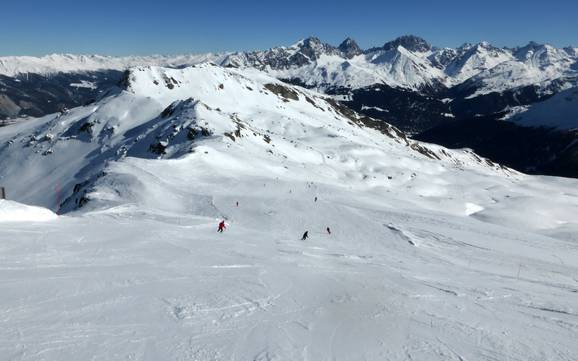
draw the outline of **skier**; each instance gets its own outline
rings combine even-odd
[[[236,204],[237,208],[239,206],[239,202],[237,200]]]
[[[219,224],[218,227],[218,231],[216,231],[221,233],[226,229],[225,222],[223,219]]]
[[[329,227],[327,227],[326,230],[329,236],[330,234],[331,236],[331,231]]]
[[[301,240],[303,241],[307,239],[308,237],[308,231],[304,231],[306,232],[304,233]]]
[[[315,202],[317,202],[318,198],[317,199],[317,195],[314,199]]]

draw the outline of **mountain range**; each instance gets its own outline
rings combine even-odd
[[[363,49],[350,37],[335,47],[315,37],[306,38],[290,46],[274,48],[264,51],[177,56],[123,57],[52,55],[40,58],[30,57],[0,57],[0,119],[16,118],[28,115],[40,116],[94,101],[122,79],[124,71],[137,65],[153,65],[177,68],[208,62],[225,67],[257,69],[285,82],[322,92],[360,113],[389,123],[416,138],[452,147],[468,147],[496,161],[526,172],[575,176],[578,163],[574,158],[574,129],[578,127],[578,119],[570,117],[560,121],[572,126],[558,127],[547,114],[555,113],[556,109],[541,112],[541,116],[530,123],[508,121],[558,93],[573,89],[578,85],[578,48],[571,47],[559,48],[534,42],[514,48],[495,47],[488,43],[465,44],[457,48],[437,48],[418,36],[406,35],[369,49]],[[535,149],[512,156],[512,149]],[[474,134],[467,131],[473,123],[478,131]]]

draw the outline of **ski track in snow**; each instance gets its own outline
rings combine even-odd
[[[232,227],[222,235],[214,232],[214,219],[194,220],[190,229],[184,216],[170,222],[131,218],[130,214],[96,214],[79,217],[61,217],[58,221],[38,225],[6,224],[1,229],[1,257],[0,360],[136,359],[263,360],[331,360],[374,359],[407,360],[575,359],[578,318],[575,302],[578,286],[573,278],[576,262],[563,265],[548,255],[562,252],[576,260],[575,244],[569,244],[571,251],[563,249],[565,242],[553,239],[549,254],[530,255],[502,252],[500,244],[508,240],[492,236],[502,229],[470,218],[445,217],[451,229],[442,224],[431,227],[436,220],[399,209],[396,219],[388,208],[368,210],[354,207],[359,201],[354,193],[338,197],[351,200],[348,208],[328,201],[313,203],[305,190],[295,196],[299,202],[309,202],[308,225],[320,225],[306,242],[298,240],[299,235],[244,228],[243,209],[235,207],[233,194],[215,197],[215,207],[231,216]],[[275,203],[275,222],[292,221],[294,203],[283,207]],[[262,215],[270,208],[257,198],[244,200],[245,208],[258,203]],[[330,237],[321,231],[329,219],[335,231]],[[364,220],[357,228],[344,220]],[[331,190],[320,187],[316,190],[329,194]]]
[[[578,353],[578,237],[576,180],[527,176],[489,164],[471,153],[414,143],[365,128],[342,114],[319,96],[301,88],[275,88],[275,80],[255,71],[228,70],[207,65],[179,70],[135,68],[127,89],[86,107],[1,129],[0,177],[15,200],[62,210],[57,189],[75,196],[66,204],[72,212],[85,195],[91,201],[81,210],[57,217],[44,209],[3,202],[20,211],[20,223],[0,219],[0,361],[79,360],[392,360],[575,360]],[[162,138],[168,146],[164,155],[150,153]],[[227,231],[216,233],[219,220],[226,219]],[[303,231],[308,230],[310,238],[301,242]],[[197,131],[191,141],[186,129]],[[77,131],[83,125],[94,130]]]

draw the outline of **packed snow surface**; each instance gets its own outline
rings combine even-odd
[[[16,202],[2,199],[0,199],[0,222],[42,222],[52,220],[57,218],[56,214],[49,210],[44,208],[24,205]]]
[[[409,140],[393,130],[387,135],[361,125],[358,118],[316,93],[285,85],[262,73],[207,66],[183,69],[133,68],[125,88],[91,105],[62,114],[22,122],[0,129],[0,180],[16,199],[70,213],[49,223],[5,223],[0,228],[0,360],[559,360],[575,360],[578,353],[578,265],[578,185],[575,180],[526,176],[492,164],[467,151],[454,151]],[[222,218],[228,223],[224,234],[215,232]],[[309,239],[301,241],[303,232],[309,231]]]

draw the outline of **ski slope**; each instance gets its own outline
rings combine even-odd
[[[578,193],[575,180],[527,176],[492,164],[474,154],[411,141],[391,128],[384,134],[365,126],[360,118],[313,91],[287,86],[260,72],[204,65],[186,69],[136,68],[127,76],[126,85],[91,105],[0,129],[0,180],[14,200],[57,210],[61,215],[49,222],[3,222],[0,232],[0,360],[562,360],[577,359],[578,310],[576,305],[578,256],[577,221]],[[215,231],[221,218],[227,221],[227,230],[221,235]],[[311,238],[301,242],[300,237],[307,229]]]

